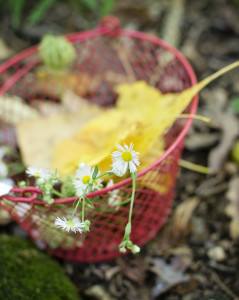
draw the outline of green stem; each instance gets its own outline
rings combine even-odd
[[[77,203],[72,215],[70,219],[72,221],[73,218],[75,214],[81,200],[82,197],[82,222],[84,222],[84,216],[85,200],[85,195],[88,188],[88,185],[87,185],[83,192],[82,196],[80,197]]]
[[[84,222],[84,215],[85,201],[85,195],[83,195],[82,206],[82,222]]]
[[[80,197],[76,205],[74,210],[70,219],[71,222],[75,214],[81,200],[81,199]]]
[[[113,174],[112,173],[111,171],[107,171],[97,176],[95,179],[96,180],[108,174],[109,175]]]
[[[64,198],[64,196],[59,192],[53,188],[52,190],[53,194],[54,194],[62,198]]]
[[[130,207],[128,223],[131,223],[132,215],[134,200],[135,195],[136,183],[137,173],[135,172],[136,173],[131,173],[132,181],[132,191],[131,198]]]

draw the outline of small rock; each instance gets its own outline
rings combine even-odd
[[[6,210],[2,209],[0,209],[0,225],[5,225],[9,224],[12,220],[11,216],[9,214]]]
[[[192,218],[193,228],[192,233],[190,239],[192,243],[198,245],[202,244],[206,242],[208,238],[208,230],[206,225],[205,220],[199,217],[194,217]]]
[[[226,254],[224,250],[221,246],[216,246],[212,248],[208,251],[207,255],[208,253],[209,258],[210,258],[215,261],[222,261],[226,259]]]

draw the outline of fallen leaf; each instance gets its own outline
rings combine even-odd
[[[146,278],[146,270],[147,272],[146,264],[145,260],[142,257],[138,256],[133,259],[129,260],[131,261],[127,263],[121,258],[118,258],[117,260],[117,264],[120,266],[122,274],[131,280],[139,284],[139,285],[143,285],[144,282]]]
[[[230,180],[227,195],[226,193],[227,198],[230,202],[226,207],[225,211],[228,216],[231,217],[231,221],[229,227],[230,237],[231,235],[232,239],[237,239],[239,236],[239,177],[236,177]]]
[[[239,133],[239,123],[237,119],[234,115],[233,113],[228,110],[229,111],[225,112],[221,115],[221,125],[223,133],[222,132],[222,137],[218,146],[215,147],[209,154],[208,163],[209,167],[213,173],[215,173],[219,171],[225,159],[231,150],[234,142]]]
[[[0,96],[0,120],[5,123],[15,126],[21,122],[22,121],[28,119],[32,119],[37,117],[40,115],[38,111],[25,103],[24,104],[24,100],[17,96],[13,96],[3,95],[4,96]]]
[[[100,300],[114,300],[108,293],[101,285],[95,285],[85,290],[85,294],[90,297],[93,297],[93,299]]]
[[[0,38],[0,60],[4,60],[6,59],[12,55],[13,55],[14,52],[13,49],[9,48],[6,44],[3,39]]]
[[[17,127],[17,136],[18,144],[20,148],[23,161],[26,166],[33,166],[41,168],[52,169],[53,152],[54,146],[58,144],[62,140],[74,134],[83,124],[99,114],[100,108],[93,105],[89,105],[81,109],[80,111],[73,114],[59,114],[46,117],[34,118],[36,119],[22,121]]]
[[[146,82],[139,81],[132,84],[121,84],[115,90],[120,94],[115,107],[103,112],[96,118],[88,123],[76,133],[74,137],[70,139],[64,140],[54,149],[54,159],[53,166],[63,175],[74,173],[80,162],[84,161],[87,164],[94,166],[96,163],[103,172],[109,168],[110,160],[110,155],[115,149],[115,145],[125,142],[127,145],[131,142],[135,145],[134,149],[142,154],[140,158],[142,162],[147,153],[154,145],[159,137],[163,141],[163,136],[173,124],[177,118],[186,108],[194,96],[204,87],[210,82],[219,76],[239,65],[239,61],[227,67],[226,67],[205,79],[194,86],[180,93],[174,93],[162,94],[156,89],[147,85]],[[159,149],[158,158],[164,149]],[[143,169],[140,166],[139,171]],[[143,164],[144,168],[147,166]]]
[[[190,221],[193,213],[199,202],[199,198],[195,197],[191,198],[189,198],[189,199],[183,202],[179,205],[177,207],[174,214],[173,221],[173,227],[179,232],[183,232],[188,229]]]
[[[186,269],[189,265],[188,262],[184,263],[183,261],[183,257],[179,256],[175,256],[171,261],[172,262],[168,264],[161,258],[155,258],[151,260],[152,265],[150,269],[151,271],[157,275],[156,282],[156,283],[152,290],[152,297],[155,298],[162,294],[163,293],[169,290],[173,287],[180,283],[185,282],[190,280],[190,276],[184,273]]]

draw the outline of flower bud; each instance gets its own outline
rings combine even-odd
[[[139,253],[140,251],[140,247],[136,246],[138,245],[133,245],[131,249],[132,253]]]
[[[21,181],[19,182],[18,183],[18,187],[21,188],[25,188],[27,185],[25,181]]]
[[[57,36],[48,35],[44,36],[40,44],[39,49],[39,53],[45,65],[49,67],[54,70],[58,71],[70,66],[76,57],[76,53],[74,48],[72,44],[63,37]]]
[[[36,184],[38,187],[44,184],[45,182],[46,181],[42,178],[38,178],[36,181]]]
[[[119,251],[122,253],[126,253],[126,249],[123,247],[118,249],[120,250]]]

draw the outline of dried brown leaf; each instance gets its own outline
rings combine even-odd
[[[229,183],[229,186],[227,194],[227,198],[230,202],[226,207],[225,212],[228,216],[232,218],[232,219],[229,226],[230,236],[234,239],[238,238],[239,236],[239,177],[234,177],[236,178],[231,179]]]

